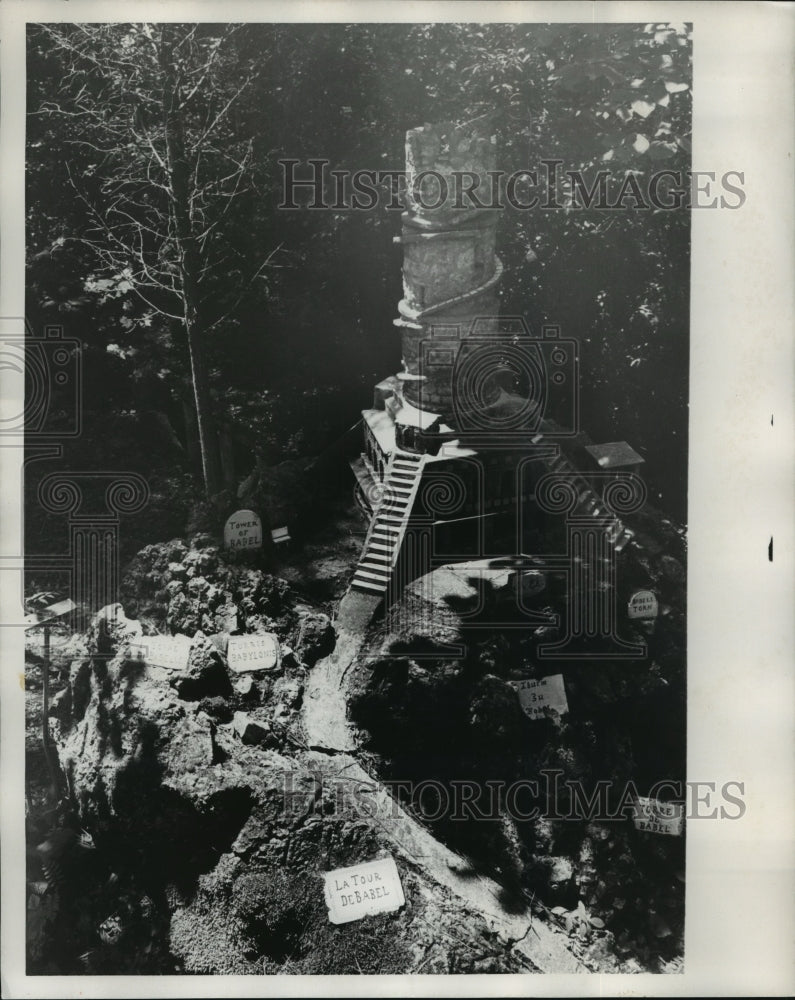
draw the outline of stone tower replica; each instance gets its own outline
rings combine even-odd
[[[499,285],[503,267],[494,249],[499,212],[492,206],[490,171],[496,171],[496,140],[483,118],[466,124],[427,125],[407,132],[407,208],[402,217],[403,291],[395,324],[401,331],[402,371],[375,385],[373,407],[363,411],[364,451],[351,465],[357,480],[357,500],[370,525],[351,587],[363,593],[397,598],[402,584],[429,571],[431,559],[451,562],[524,552],[522,509],[539,476],[568,468],[560,444],[577,433],[577,361],[575,341],[560,339],[557,328],[547,327],[532,337],[523,319],[499,317]],[[596,500],[584,481],[578,503],[596,510]],[[554,426],[546,417],[556,414]]]
[[[481,122],[467,125],[426,125],[408,132],[406,146],[408,202],[400,241],[404,247],[403,294],[395,324],[402,332],[402,371],[375,386],[373,408],[363,411],[364,453],[351,465],[357,478],[357,500],[371,524],[351,587],[374,595],[387,592],[410,524],[439,524],[439,514],[443,520],[477,517],[480,479],[477,463],[461,464],[476,455],[459,434],[462,397],[466,394],[457,383],[456,364],[466,339],[475,333],[480,340],[495,329],[498,312],[498,288],[502,266],[494,251],[498,212],[477,205],[489,200],[476,193],[496,165],[496,141]],[[432,512],[422,498],[423,484],[441,486],[438,471],[446,469],[442,493],[455,493],[455,504],[442,496],[442,511]],[[500,393],[492,384],[486,388],[487,404]],[[418,563],[409,575],[422,571]]]
[[[444,420],[453,421],[453,367],[463,338],[470,334],[475,320],[481,317],[480,336],[486,334],[499,313],[498,285],[503,268],[494,251],[498,211],[477,207],[479,202],[490,201],[476,190],[496,168],[496,140],[475,126],[460,127],[448,126],[428,126],[410,131],[407,136],[407,162],[408,210],[403,217],[403,278],[404,296],[399,305],[404,372],[400,377],[405,401],[428,412],[437,411]],[[463,194],[468,179],[474,196]],[[439,339],[439,351],[432,345]]]

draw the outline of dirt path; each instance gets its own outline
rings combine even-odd
[[[337,637],[333,652],[313,667],[307,680],[304,691],[302,722],[306,740],[310,748],[343,752],[355,750],[356,745],[353,729],[347,721],[347,690],[345,684],[347,673],[363,643],[367,628],[381,599],[380,595],[368,595],[350,590],[342,599],[335,622]]]
[[[347,679],[349,670],[364,640],[367,627],[380,600],[351,590],[341,603],[337,620],[337,644],[332,654],[312,667],[305,689],[302,720],[306,741],[311,749],[323,751],[325,772],[331,777],[344,772],[345,780],[361,781],[371,787],[372,819],[392,842],[397,853],[435,882],[459,897],[512,947],[519,951],[543,972],[558,974],[588,971],[570,950],[566,936],[534,917],[529,909],[510,913],[502,903],[502,889],[495,881],[469,870],[465,860],[440,842],[396,802],[385,788],[364,770],[353,755],[356,748],[355,730],[347,720]]]

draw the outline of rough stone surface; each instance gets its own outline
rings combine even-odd
[[[245,745],[273,745],[277,742],[273,738],[270,725],[267,721],[254,719],[246,713],[238,711],[234,713],[233,724],[234,731]]]
[[[513,570],[489,574],[461,564],[443,567],[407,586],[400,604],[390,610],[390,627],[374,626],[350,675],[350,716],[367,751],[379,762],[379,774],[419,783],[431,778],[452,790],[451,782],[468,782],[482,791],[490,780],[510,789],[515,783],[535,783],[536,793],[525,790],[510,804],[501,800],[502,820],[453,823],[445,814],[429,823],[434,832],[471,859],[472,867],[493,873],[517,900],[532,896],[571,913],[581,904],[588,913],[561,924],[589,967],[621,972],[631,954],[646,971],[666,971],[682,958],[684,918],[684,839],[636,833],[632,824],[631,794],[645,795],[656,780],[685,780],[685,709],[684,571],[684,556],[678,531],[653,512],[645,512],[632,528],[681,556],[666,558],[655,545],[626,549],[618,569],[619,609],[624,595],[645,587],[661,595],[661,616],[641,626],[621,617],[620,635],[647,644],[648,655],[641,661],[542,661],[537,646],[563,635],[558,625],[517,628],[491,628],[491,621],[505,621],[514,597]],[[521,711],[513,682],[562,673],[570,712],[532,720]],[[567,592],[553,576],[534,572],[530,586],[534,610],[565,620]],[[599,781],[610,783],[606,799],[597,796]],[[462,651],[454,657],[449,649],[457,643]],[[650,906],[665,926],[650,916]]]
[[[339,796],[324,774],[332,759],[279,742],[267,717],[281,706],[285,710],[301,697],[296,678],[279,678],[262,706],[243,709],[243,694],[230,686],[228,696],[205,695],[202,701],[184,699],[184,681],[174,682],[163,669],[126,659],[118,645],[102,657],[76,660],[58,718],[58,749],[82,823],[93,831],[102,856],[112,856],[121,875],[114,884],[124,900],[111,915],[101,909],[89,916],[108,891],[85,898],[80,911],[96,922],[100,943],[85,954],[90,971],[144,971],[142,948],[159,948],[159,970],[200,974],[325,973],[330,974],[406,972],[416,968],[435,972],[522,971],[528,963],[495,940],[485,923],[399,858],[398,864],[407,904],[398,911],[340,927],[329,924],[323,894],[322,872],[394,851],[378,824]],[[200,636],[191,655],[191,670],[216,670],[221,654]],[[234,719],[224,723],[228,708]]]
[[[121,592],[125,607],[130,614],[150,623],[158,630],[193,635],[200,630],[207,635],[232,632],[275,631],[281,639],[296,640],[301,623],[300,604],[289,583],[254,567],[236,562],[206,535],[196,535],[189,548],[180,540],[146,546],[129,564],[122,579]]]
[[[295,651],[304,663],[308,666],[312,666],[319,659],[329,654],[334,647],[334,630],[328,615],[321,613],[308,613],[303,619],[300,626]]]

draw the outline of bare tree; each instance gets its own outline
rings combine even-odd
[[[254,261],[230,237],[234,215],[239,214],[257,187],[252,138],[239,123],[241,106],[259,67],[241,56],[235,43],[242,26],[151,24],[70,25],[42,25],[66,69],[57,98],[43,103],[38,113],[66,116],[71,122],[65,160],[71,186],[86,208],[86,230],[72,237],[91,247],[98,261],[98,276],[118,292],[136,295],[148,310],[185,325],[204,481],[208,498],[217,495],[223,483],[211,403],[206,339],[231,315],[281,248],[272,249]]]

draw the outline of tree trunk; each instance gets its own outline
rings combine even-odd
[[[237,486],[237,481],[235,472],[234,451],[234,443],[231,435],[225,428],[221,428],[219,432],[219,443],[221,462],[223,477],[226,489],[235,494]]]
[[[196,473],[202,470],[201,450],[199,441],[195,402],[187,395],[180,396],[182,405],[186,447],[192,471]]]
[[[172,197],[171,209],[173,214],[177,249],[181,270],[184,319],[189,351],[205,490],[209,499],[221,491],[222,485],[217,440],[213,423],[210,402],[209,379],[205,356],[201,318],[198,276],[200,269],[198,253],[190,215],[189,192],[189,166],[185,154],[182,123],[178,106],[179,88],[173,54],[172,26],[165,25],[161,36],[160,61],[164,77],[163,109],[169,177]]]

